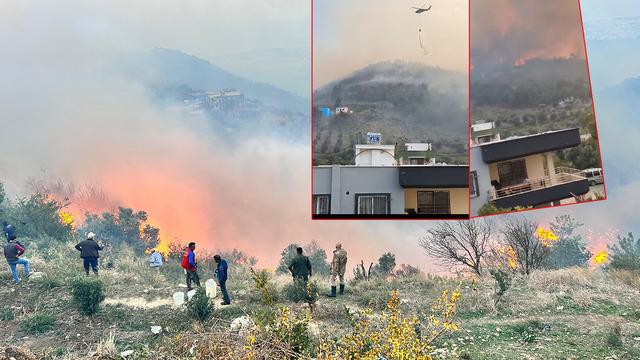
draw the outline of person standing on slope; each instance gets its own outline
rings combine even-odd
[[[230,298],[226,286],[227,277],[228,273],[228,265],[225,259],[221,259],[220,255],[215,255],[213,260],[217,263],[217,267],[215,272],[218,279],[218,281],[223,297],[223,301],[220,305],[231,305]]]
[[[196,244],[194,242],[190,242],[183,256],[182,262],[181,264],[184,270],[185,270],[187,287],[188,291],[192,290],[192,281],[199,287],[201,287],[197,270],[197,265],[195,251]]]
[[[95,241],[96,234],[90,231],[87,235],[87,239],[77,244],[75,247],[80,253],[85,271],[86,275],[89,275],[89,269],[91,268],[94,274],[98,275],[98,260],[100,256],[99,252],[105,247]]]
[[[331,292],[330,297],[336,297],[336,291],[337,285],[336,281],[339,277],[340,287],[339,294],[343,296],[345,287],[344,278],[346,269],[347,257],[347,252],[342,248],[342,244],[338,243],[335,248],[331,265]]]

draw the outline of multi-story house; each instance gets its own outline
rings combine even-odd
[[[470,155],[470,196],[471,216],[477,216],[484,205],[491,202],[499,209],[510,209],[558,205],[562,201],[570,201],[589,192],[589,183],[579,170],[556,166],[554,159],[557,151],[577,146],[581,143],[579,129],[575,128],[501,139],[492,122],[485,124],[478,124],[472,128]]]
[[[414,217],[437,218],[467,218],[469,209],[468,186],[468,165],[454,165],[438,164],[430,160],[430,144],[427,148],[415,144],[407,145],[406,158],[396,159],[395,145],[367,144],[355,146],[355,154],[354,165],[333,165],[313,167],[313,213],[315,218],[330,217]],[[411,161],[421,157],[422,161]]]

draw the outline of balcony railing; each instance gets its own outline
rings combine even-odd
[[[526,179],[523,183],[502,188],[497,190],[492,188],[489,193],[491,200],[494,200],[527,192],[569,183],[586,179],[579,170],[566,167],[556,167],[553,175],[540,178],[530,179]]]

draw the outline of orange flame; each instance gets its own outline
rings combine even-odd
[[[599,265],[604,264],[608,261],[608,257],[609,255],[606,251],[602,251],[593,256],[593,263]]]
[[[558,239],[557,235],[554,234],[552,230],[546,229],[542,227],[539,227],[536,232],[536,234],[541,243],[544,247],[551,247]]]
[[[60,210],[58,213],[58,218],[59,216],[60,223],[66,226],[70,226],[74,229],[76,228],[76,224],[75,224],[73,215],[69,212],[64,211]]]

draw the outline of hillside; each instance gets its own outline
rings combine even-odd
[[[386,144],[393,144],[404,141],[421,142],[431,142],[439,160],[454,163],[466,163],[467,107],[466,77],[461,74],[418,64],[406,63],[396,61],[373,64],[342,79],[324,86],[314,91],[313,137],[314,155],[314,164],[337,163],[348,164],[352,162],[354,145],[358,142],[362,142],[367,132],[381,132]],[[350,108],[350,113],[324,117],[321,112],[322,108],[334,109],[339,106]]]
[[[235,89],[242,92],[248,97],[274,107],[308,113],[309,109],[309,100],[271,85],[246,79],[226,71],[207,61],[180,51],[160,48],[155,48],[148,52],[131,55],[122,59],[120,65],[130,78],[139,81],[149,88],[175,88],[183,86],[198,90],[210,90]]]
[[[345,295],[336,299],[320,297],[312,314],[308,313],[307,307],[287,300],[285,284],[291,281],[289,276],[275,277],[275,290],[279,295],[274,307],[287,306],[295,319],[304,314],[309,317],[306,328],[313,345],[327,338],[349,333],[351,313],[368,308],[372,309],[372,322],[377,325],[392,291],[398,290],[400,316],[414,315],[423,318],[444,290],[460,289],[461,297],[458,303],[457,331],[447,332],[433,344],[440,350],[433,354],[436,359],[632,359],[640,357],[640,302],[638,277],[629,273],[576,268],[563,270],[535,272],[528,277],[516,277],[506,294],[496,303],[495,284],[491,277],[471,278],[447,278],[413,275],[367,281],[348,281]],[[173,305],[172,292],[184,291],[183,278],[177,259],[173,259],[159,271],[149,269],[142,258],[125,249],[112,249],[107,256],[116,266],[110,270],[103,270],[100,276],[106,290],[106,298],[97,314],[89,319],[78,313],[71,301],[70,285],[75,277],[83,277],[80,262],[71,243],[54,244],[46,248],[34,242],[27,244],[34,269],[41,274],[24,284],[13,286],[7,271],[3,268],[1,275],[0,299],[4,305],[0,320],[0,347],[10,345],[29,350],[36,355],[32,359],[119,359],[122,351],[133,350],[125,359],[246,358],[247,336],[263,336],[231,329],[233,320],[247,315],[257,321],[268,309],[250,277],[248,266],[231,262],[229,285],[233,305],[221,308],[216,298],[213,318],[201,324],[191,320],[183,306]],[[277,351],[276,343],[262,344],[257,339],[253,346],[258,351]],[[202,260],[201,275],[202,280],[212,277],[211,262]],[[317,278],[323,292],[327,292],[328,278]],[[151,325],[162,326],[162,333],[155,335],[150,332]],[[41,320],[47,316],[54,319],[46,327]],[[256,352],[255,358],[268,357],[265,352]]]

